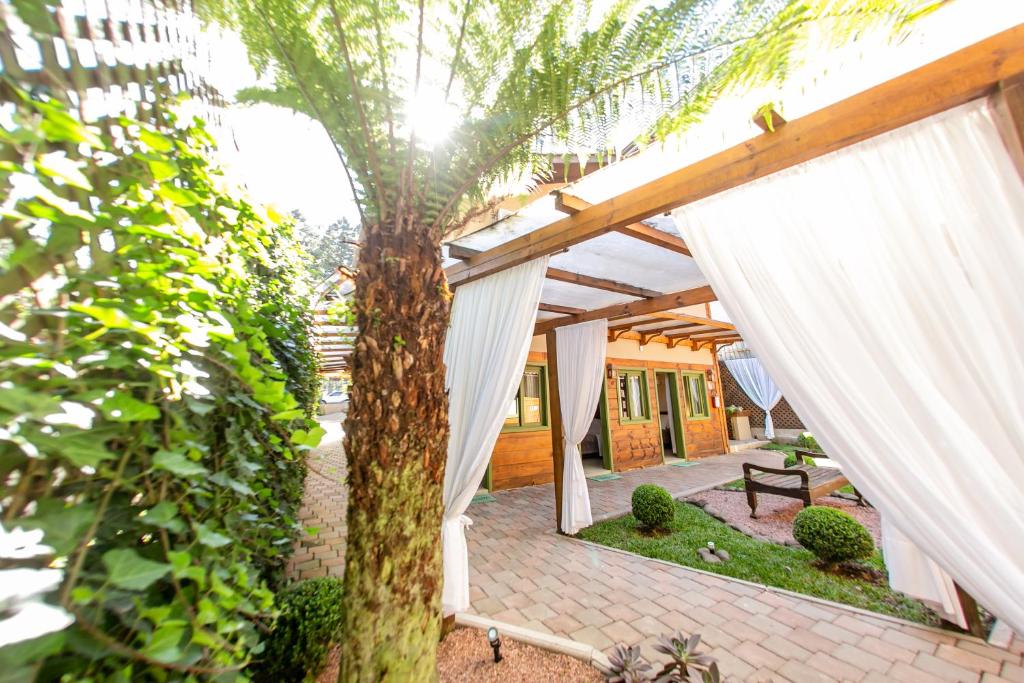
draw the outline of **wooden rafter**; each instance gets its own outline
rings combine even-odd
[[[632,238],[687,256],[691,256],[691,252],[685,243],[679,236],[670,234],[641,222],[615,227],[615,231]],[[574,214],[584,209],[589,208],[592,204],[578,197],[559,191],[555,195],[555,206],[557,210],[570,214]]]
[[[615,316],[638,316],[664,310],[669,310],[716,300],[714,292],[708,285],[697,288],[663,295],[656,298],[609,306],[579,314],[538,322],[535,328],[535,335],[543,334],[558,327],[594,320],[609,319]]]
[[[538,310],[541,311],[557,313],[569,315],[581,314],[586,312],[586,309],[579,308],[546,303],[541,302],[538,306]]]
[[[560,250],[649,217],[738,186],[873,137],[993,92],[999,83],[1024,73],[1024,25],[1018,25],[931,63],[786,124],[772,133],[765,133],[611,199],[599,203],[480,254],[446,270],[450,285],[471,281]]]
[[[595,277],[551,267],[546,272],[547,279],[574,284],[586,287],[619,293],[642,298],[651,298],[661,296],[662,292],[632,285],[604,278]],[[450,257],[465,260],[481,253],[480,251],[458,245],[448,245]]]
[[[651,298],[660,296],[662,292],[607,279],[594,277],[549,267],[546,274],[547,279],[575,284],[596,289],[624,294],[641,298]]]
[[[1020,176],[1024,179],[1024,75],[1001,82],[998,90],[993,97],[994,108],[999,131],[1005,145],[1012,158]]]

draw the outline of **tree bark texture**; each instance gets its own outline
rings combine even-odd
[[[451,301],[438,246],[427,228],[408,215],[392,224],[366,226],[360,257],[354,300],[358,332],[352,360],[352,387],[344,440],[348,463],[347,545],[345,579],[346,623],[342,646],[340,681],[436,681],[436,649],[440,635],[442,574],[440,536],[443,513],[442,491],[448,439],[448,404],[444,384],[443,350]]]

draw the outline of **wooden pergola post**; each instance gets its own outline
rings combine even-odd
[[[556,330],[551,330],[545,333],[548,369],[548,405],[550,420],[550,429],[552,448],[555,501],[556,530],[561,534],[564,460],[563,433],[562,420],[560,404],[559,381],[556,341]]]

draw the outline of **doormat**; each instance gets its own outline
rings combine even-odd
[[[471,500],[470,504],[483,503],[491,503],[496,502],[496,498],[489,493],[481,493],[474,496]]]
[[[606,473],[587,477],[589,480],[601,482],[614,480],[621,479],[620,475],[613,473]]]
[[[670,464],[670,466],[679,467],[686,467],[695,466],[700,463],[689,461],[682,461],[680,462],[675,462]]]

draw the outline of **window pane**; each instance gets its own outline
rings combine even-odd
[[[523,410],[522,425],[538,425],[543,423],[543,418],[540,371],[536,369],[528,369],[524,374],[522,384]]]
[[[626,375],[620,374],[618,378],[619,382],[619,391],[618,391],[620,407],[620,415],[627,418],[630,416],[628,408],[627,397],[627,382]]]
[[[644,412],[642,402],[641,375],[637,374],[633,374],[628,376],[629,382],[629,390],[630,412],[632,418],[639,418],[644,416]]]
[[[688,415],[691,417],[699,417],[707,415],[706,395],[704,382],[702,376],[692,375],[685,377],[688,397]]]
[[[519,410],[518,397],[514,397],[510,402],[504,423],[506,425],[511,425],[515,426],[519,425]]]

